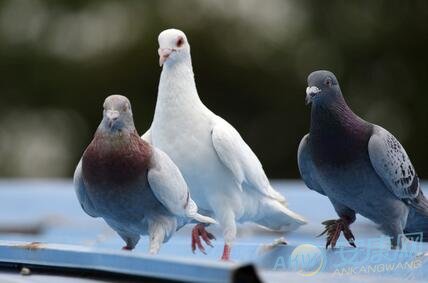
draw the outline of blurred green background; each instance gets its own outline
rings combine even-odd
[[[403,143],[421,177],[428,177],[428,31],[428,1],[310,1],[292,0],[150,1],[126,0],[115,1],[9,0],[0,2],[0,177],[69,177],[100,121],[103,100],[108,95],[117,93],[125,95],[131,99],[137,127],[141,135],[149,127],[155,106],[160,69],[158,65],[157,36],[164,29],[174,27],[182,30],[187,34],[192,50],[193,63],[199,94],[207,106],[235,126],[259,157],[270,178],[298,178],[296,155],[298,143],[309,127],[309,109],[304,103],[307,74],[318,69],[328,69],[336,73],[345,96],[354,111],[363,117],[388,129]]]

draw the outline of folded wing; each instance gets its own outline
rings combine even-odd
[[[369,156],[372,164],[376,172],[391,192],[395,194],[398,198],[411,200],[417,197],[420,190],[419,181],[414,168],[405,150],[393,135],[383,128],[378,126],[374,126],[374,130],[372,136],[369,141],[368,148]]]
[[[80,160],[76,168],[73,179],[74,186],[77,197],[83,210],[89,215],[93,217],[98,217],[96,210],[93,205],[86,192],[86,188],[83,180],[82,173],[82,161]]]
[[[168,155],[159,149],[153,148],[153,152],[150,169],[148,171],[148,182],[156,198],[173,214],[177,216],[185,216],[196,220],[203,223],[215,223],[215,220],[197,213],[198,208],[190,196],[187,185],[181,173],[178,168],[168,156]]]
[[[250,187],[265,196],[279,201],[279,202],[285,203],[285,198],[271,187],[268,179],[264,171],[260,162],[255,154],[245,142],[240,135],[231,125],[221,118],[217,117],[216,122],[212,130],[212,140],[216,153],[222,162],[233,174],[237,183],[240,185],[241,190],[246,187]]]

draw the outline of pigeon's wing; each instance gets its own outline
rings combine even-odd
[[[168,156],[161,150],[153,148],[153,153],[151,161],[151,166],[148,171],[148,182],[155,196],[172,214],[179,216],[183,216],[184,217],[190,196],[186,183],[178,168]]]
[[[390,190],[400,199],[413,199],[417,197],[419,193],[419,181],[414,168],[405,150],[393,135],[381,127],[374,125],[373,132],[368,144],[368,151],[371,162],[376,172]]]
[[[80,159],[79,163],[76,168],[73,179],[74,186],[77,197],[80,203],[83,210],[89,215],[93,217],[98,217],[96,210],[93,205],[86,193],[86,188],[83,179],[81,166],[82,168],[82,162]]]
[[[301,141],[298,150],[298,165],[301,176],[307,187],[321,194],[326,195],[319,183],[317,179],[317,171],[314,165],[309,149],[308,143],[309,137],[308,133]]]
[[[271,187],[268,179],[264,171],[260,162],[257,157],[235,129],[228,123],[220,117],[216,117],[215,123],[212,130],[212,139],[213,145],[218,156],[222,162],[233,174],[241,190],[248,186],[258,191],[262,194],[270,198],[275,199],[281,202],[285,202],[285,198]]]
[[[143,140],[150,144],[152,144],[151,136],[151,132],[150,127],[141,137]]]
[[[165,152],[153,147],[153,152],[151,162],[151,167],[149,168],[147,176],[150,187],[156,198],[173,214],[177,216],[185,216],[196,220],[203,223],[208,223],[215,224],[215,220],[197,213],[198,208],[194,201],[191,199],[186,182],[185,182],[184,178],[178,168]]]

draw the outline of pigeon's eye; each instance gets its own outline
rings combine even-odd
[[[325,85],[330,86],[328,87],[332,86],[332,82],[331,78],[327,78],[325,82]]]
[[[177,47],[181,47],[184,43],[184,41],[183,37],[179,36],[181,37],[178,37],[176,44]]]

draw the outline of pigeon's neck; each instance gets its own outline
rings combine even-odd
[[[198,95],[195,82],[190,56],[182,61],[164,65],[161,75],[158,92],[158,96],[155,114],[160,114],[161,111],[172,108],[179,112],[179,109],[186,110],[187,108],[196,109],[199,107],[204,107]]]
[[[93,184],[101,183],[124,184],[135,182],[140,176],[144,175],[150,165],[152,150],[151,146],[142,140],[136,131],[132,132],[118,132],[114,134],[98,130],[95,135],[91,143],[85,151],[82,158],[83,174],[88,181]]]
[[[138,141],[139,136],[136,130],[126,130],[110,132],[101,127],[96,132],[93,140],[91,145],[100,151],[109,152],[121,151],[132,150],[138,150],[139,139]]]
[[[313,105],[311,112],[311,122],[310,133],[311,145],[314,151],[317,160],[329,160],[337,164],[342,165],[351,160],[355,159],[355,154],[359,154],[366,151],[368,140],[370,137],[372,125],[359,117],[349,108],[342,96],[341,97],[327,103],[318,103]]]
[[[310,130],[311,134],[324,136],[325,135],[333,135],[337,136],[351,134],[361,128],[365,128],[367,123],[355,114],[349,107],[343,98],[344,97],[340,97],[328,103],[322,103],[322,102],[314,104],[311,110],[311,125]]]

